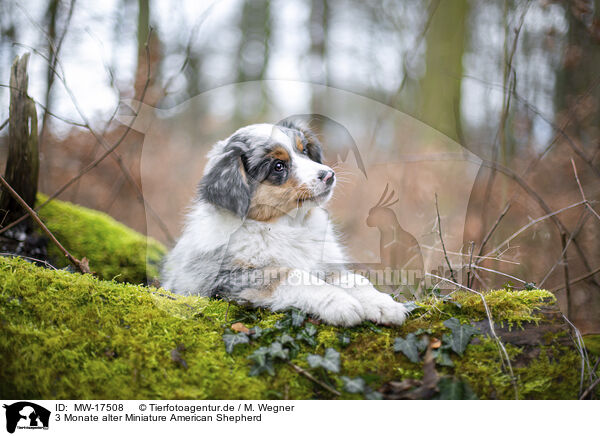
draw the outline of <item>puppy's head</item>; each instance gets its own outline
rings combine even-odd
[[[331,197],[335,183],[335,175],[332,169],[322,163],[322,153],[321,146],[315,135],[305,127],[286,120],[279,125],[265,124],[251,125],[240,129],[227,139],[216,144],[209,154],[209,159],[199,190],[202,199],[232,212],[240,217],[263,221],[270,221],[306,204],[323,204]]]

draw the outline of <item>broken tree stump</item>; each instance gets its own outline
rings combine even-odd
[[[34,101],[28,96],[28,68],[29,52],[20,57],[16,57],[11,67],[10,90],[10,107],[8,145],[8,154],[4,178],[8,183],[25,201],[30,207],[34,207],[37,191],[39,168],[38,133],[37,128],[37,114]],[[0,223],[7,224],[21,217],[24,212],[23,208],[5,189],[0,194]],[[21,229],[27,229],[31,227],[31,221],[27,220],[21,225]]]

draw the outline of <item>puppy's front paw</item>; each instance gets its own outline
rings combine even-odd
[[[376,294],[372,293],[361,301],[365,310],[365,314],[366,318],[374,322],[384,324],[394,324],[398,325],[403,324],[409,312],[403,304],[395,301],[391,296],[381,293]]]
[[[363,305],[355,298],[349,295],[338,294],[319,310],[319,316],[324,322],[335,325],[342,326],[352,326],[360,324],[364,320],[366,319]]]

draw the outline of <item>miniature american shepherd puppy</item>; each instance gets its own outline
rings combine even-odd
[[[331,197],[337,181],[333,170],[322,162],[322,149],[317,137],[305,126],[293,121],[284,121],[278,124],[257,124],[241,128],[228,138],[212,146],[197,196],[188,215],[182,235],[166,259],[162,273],[163,287],[177,293],[215,297],[278,311],[293,308],[300,309],[329,324],[351,326],[366,320],[386,324],[401,324],[409,311],[389,295],[377,291],[366,278],[346,269],[349,261],[323,206]]]

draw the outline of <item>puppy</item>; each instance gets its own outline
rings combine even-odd
[[[322,207],[331,198],[336,182],[334,171],[322,163],[322,148],[315,135],[306,127],[292,121],[285,121],[277,125],[267,124],[251,125],[240,129],[228,138],[215,144],[211,150],[197,196],[187,217],[182,236],[167,257],[162,272],[163,286],[173,292],[223,298],[235,302],[268,308],[274,311],[297,308],[333,325],[352,326],[366,320],[387,324],[402,324],[408,312],[404,305],[395,301],[391,296],[377,291],[366,278],[345,269],[348,261],[326,212]]]

